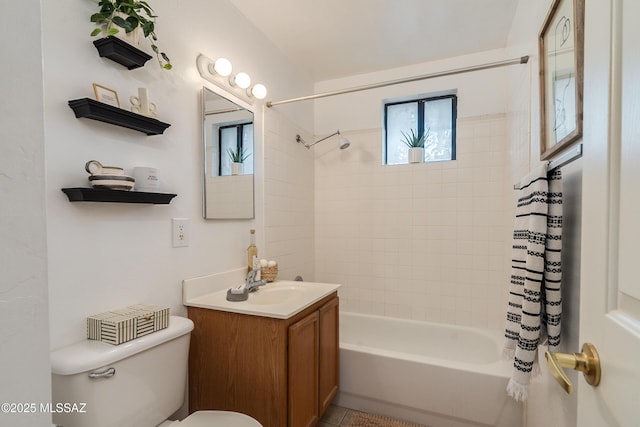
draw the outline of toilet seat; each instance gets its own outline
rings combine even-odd
[[[183,420],[177,423],[173,424],[176,427],[264,427],[257,421],[251,417],[241,413],[226,411],[212,411],[204,410],[193,413]]]

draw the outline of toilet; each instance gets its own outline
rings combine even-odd
[[[53,424],[68,427],[263,427],[249,415],[226,411],[197,411],[181,421],[167,421],[168,417],[182,407],[186,388],[190,334],[194,326],[190,319],[171,315],[169,327],[134,340],[116,346],[98,341],[87,340],[62,348],[51,353],[53,408],[61,408],[52,412]]]

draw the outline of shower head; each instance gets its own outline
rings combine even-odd
[[[339,148],[342,150],[346,149],[350,146],[350,142],[348,139],[341,135],[339,135]]]
[[[317,141],[311,144],[307,144],[300,135],[296,135],[296,142],[302,144],[305,148],[309,149],[313,146],[327,139],[336,135],[339,135],[339,147],[342,151],[350,146],[350,142],[348,139],[341,135],[338,129],[336,132]]]

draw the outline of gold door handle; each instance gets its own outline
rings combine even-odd
[[[561,353],[545,352],[545,357],[552,374],[557,381],[568,394],[571,394],[573,390],[573,385],[564,372],[562,368],[570,368],[582,372],[586,382],[594,387],[599,385],[601,374],[600,362],[598,354],[594,345],[586,342],[582,347],[582,353],[575,353],[571,354]]]

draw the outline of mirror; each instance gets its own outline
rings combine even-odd
[[[205,219],[254,219],[254,128],[253,112],[238,105],[205,87],[202,94],[203,106],[204,175],[204,205],[203,214]]]

